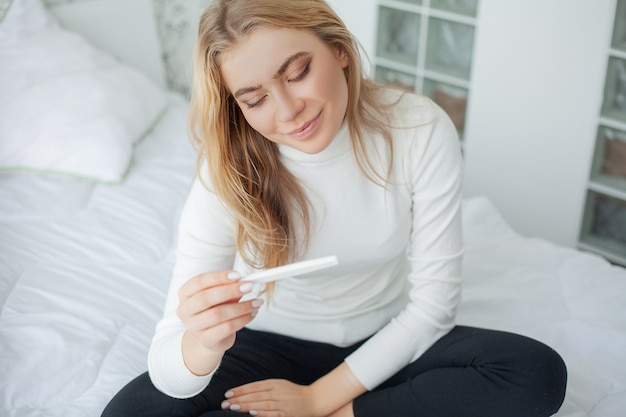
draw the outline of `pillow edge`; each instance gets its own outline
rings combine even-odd
[[[132,144],[131,155],[123,172],[115,178],[108,179],[101,176],[91,175],[65,170],[49,168],[39,168],[21,165],[4,166],[0,166],[0,173],[27,173],[35,175],[54,177],[62,177],[109,186],[114,186],[122,184],[126,181],[134,165],[136,149],[152,132],[163,119],[170,109],[171,105],[167,101],[153,119]]]

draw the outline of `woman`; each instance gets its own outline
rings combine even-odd
[[[558,353],[536,341],[509,333],[455,326],[454,315],[461,296],[462,237],[461,233],[462,163],[456,131],[445,113],[427,98],[382,87],[363,77],[355,40],[324,0],[216,0],[201,18],[196,51],[189,129],[199,151],[198,175],[181,217],[176,263],[164,315],[156,330],[149,354],[149,371],[126,386],[107,407],[104,416],[236,416],[242,413],[258,416],[510,416],[549,416],[559,409],[565,393],[566,369]],[[259,288],[238,279],[251,271],[328,255],[338,255],[340,265],[302,278],[291,278]]]

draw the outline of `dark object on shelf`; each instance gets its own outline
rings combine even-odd
[[[433,100],[448,114],[458,131],[462,131],[464,127],[467,99],[464,97],[460,97],[446,92],[438,88],[433,95]]]
[[[607,140],[604,164],[604,169],[607,174],[614,176],[626,177],[626,141],[618,139],[613,139],[611,140]]]

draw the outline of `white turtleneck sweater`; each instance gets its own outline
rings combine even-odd
[[[271,303],[266,303],[248,327],[303,339],[346,346],[373,336],[345,360],[365,388],[372,389],[417,358],[453,327],[455,312],[461,296],[462,236],[461,232],[462,160],[456,130],[446,114],[426,97],[406,93],[394,108],[393,165],[389,184],[384,188],[367,179],[355,162],[347,126],[343,126],[329,146],[320,153],[312,155],[281,145],[280,150],[283,163],[302,182],[311,206],[312,222],[310,243],[302,259],[333,255],[339,258],[340,265],[296,278],[289,278],[278,282]],[[163,317],[156,328],[148,359],[149,373],[156,387],[170,396],[181,398],[193,396],[204,389],[213,375],[195,376],[184,365],[180,344],[186,328],[176,314],[179,288],[190,278],[203,272],[232,269],[236,259],[233,220],[219,199],[196,180],[188,197],[180,222],[176,261]],[[382,138],[371,134],[366,138],[369,154],[384,174],[391,157]],[[237,261],[235,268],[244,274],[251,270]],[[387,93],[392,97],[401,93],[391,90]]]

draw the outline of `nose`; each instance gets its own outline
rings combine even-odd
[[[295,96],[287,91],[283,90],[275,94],[275,98],[277,109],[277,117],[278,121],[282,122],[286,122],[291,121],[303,110],[304,106],[304,101]]]

